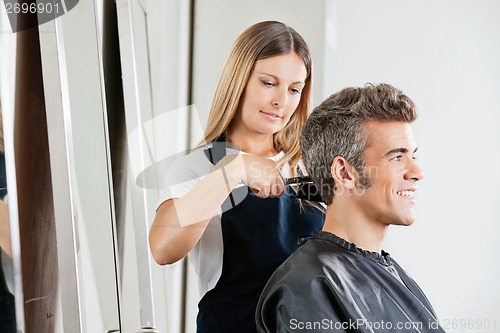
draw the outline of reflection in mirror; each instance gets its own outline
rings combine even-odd
[[[12,257],[9,222],[7,194],[7,180],[5,158],[4,150],[3,131],[2,108],[0,99],[0,315],[0,332],[11,333],[16,332],[16,324],[13,282]]]
[[[0,28],[2,32],[0,36],[0,125],[2,160],[0,175],[2,189],[0,191],[1,195],[0,248],[0,277],[3,273],[3,280],[0,279],[1,298],[0,323],[0,332],[24,332],[25,328],[24,321],[24,307],[22,283],[19,226],[17,208],[17,199],[14,141],[14,112],[17,36],[13,34],[4,32],[10,31],[3,11],[0,11]]]

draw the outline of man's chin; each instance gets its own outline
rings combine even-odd
[[[412,218],[408,218],[403,221],[402,225],[406,226],[410,226],[413,225],[414,221],[415,223],[415,217],[410,217]]]
[[[396,225],[405,226],[412,226],[416,219],[415,216],[409,216],[407,217],[401,218]]]

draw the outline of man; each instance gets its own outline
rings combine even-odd
[[[417,285],[387,253],[380,248],[389,225],[411,225],[415,219],[415,192],[423,174],[415,161],[416,145],[409,124],[417,118],[415,104],[399,90],[388,84],[370,85],[360,88],[347,88],[331,96],[315,109],[304,126],[300,143],[304,163],[314,183],[319,186],[322,198],[327,207],[324,229],[293,253],[277,270],[269,280],[259,300],[256,315],[258,332],[442,332],[430,303]]]

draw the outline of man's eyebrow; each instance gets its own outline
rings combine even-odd
[[[398,153],[407,153],[410,151],[406,148],[400,147],[401,148],[396,148],[392,149],[385,155],[386,157],[393,154]],[[413,152],[413,154],[417,152],[418,148],[419,147],[416,147]]]
[[[276,76],[275,75],[264,72],[259,72],[257,73],[265,75],[270,76],[276,80],[277,81],[279,81],[279,78]],[[300,84],[305,85],[305,82],[301,81],[297,81],[292,84]]]

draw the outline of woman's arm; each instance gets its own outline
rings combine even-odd
[[[0,200],[0,246],[10,257],[11,253],[10,232],[9,226],[9,223],[8,206],[5,202]]]
[[[260,197],[273,197],[282,195],[285,186],[275,162],[266,158],[257,157],[249,155],[228,155],[214,167],[213,171],[202,179],[194,188],[179,199],[171,199],[162,203],[158,209],[150,231],[149,240],[151,251],[156,262],[162,265],[173,263],[183,258],[196,244],[203,234],[211,218],[219,211],[220,207],[236,185],[243,183],[251,187],[255,194]]]

